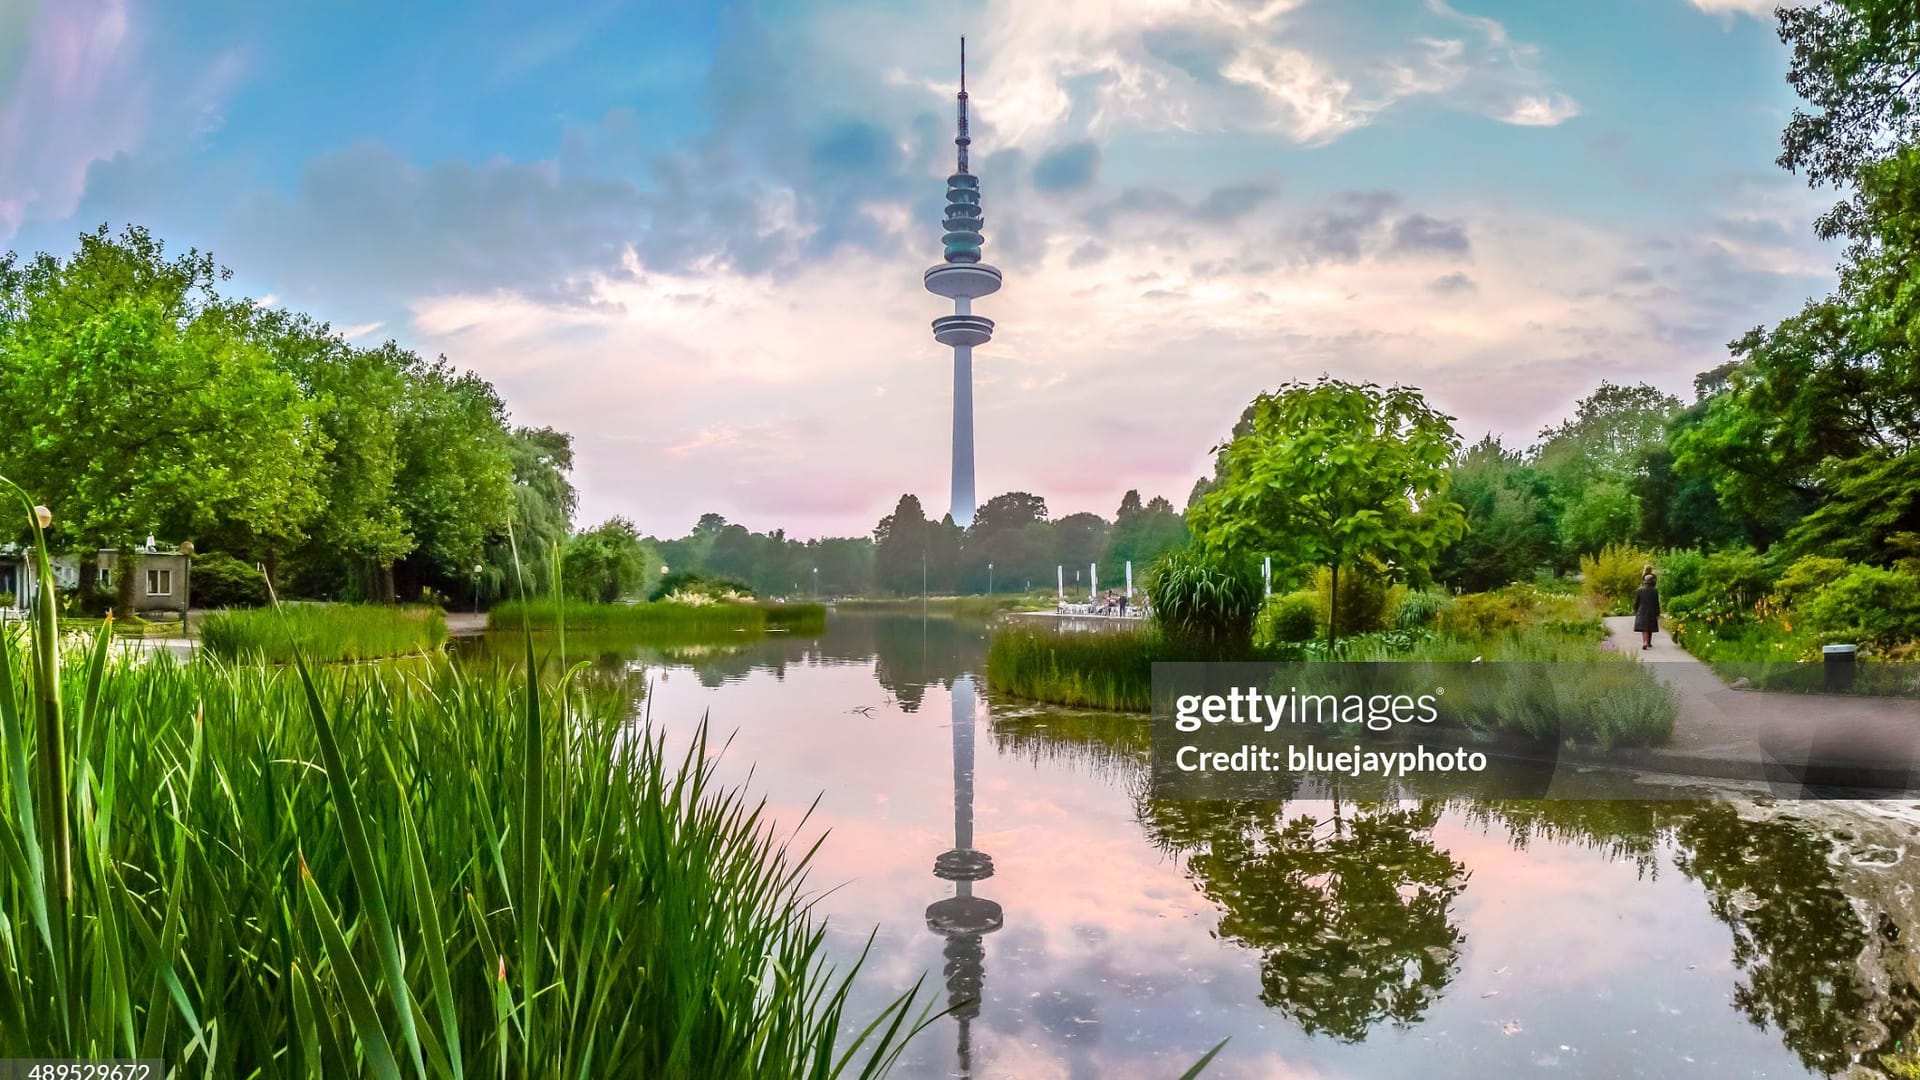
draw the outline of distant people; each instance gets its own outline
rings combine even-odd
[[[1130,597],[1125,594],[1121,594],[1118,601],[1119,607],[1119,613],[1122,617],[1126,616]]]
[[[1658,628],[1660,609],[1655,575],[1650,571],[1644,574],[1641,585],[1634,596],[1634,609],[1635,615],[1634,630],[1643,636],[1643,650],[1651,649],[1652,637]]]

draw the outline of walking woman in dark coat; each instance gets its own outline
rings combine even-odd
[[[1649,572],[1644,575],[1642,583],[1634,598],[1634,631],[1643,634],[1643,651],[1651,648],[1652,634],[1658,630],[1660,612],[1659,597],[1654,573]]]

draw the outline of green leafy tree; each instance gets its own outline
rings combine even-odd
[[[571,536],[565,544],[562,570],[566,592],[574,598],[597,603],[611,603],[639,598],[651,582],[651,564],[647,548],[631,522],[615,516],[596,528]]]
[[[1597,389],[1576,404],[1574,416],[1559,425],[1542,430],[1533,452],[1533,463],[1563,490],[1577,493],[1596,480],[1622,481],[1634,472],[1647,448],[1663,443],[1667,422],[1682,407],[1678,399],[1646,384],[1625,386],[1603,381]]]
[[[514,510],[513,461],[503,404],[489,383],[470,373],[456,373],[444,358],[414,363],[400,417],[401,467],[395,481],[396,498],[417,545],[393,576],[403,577],[406,593],[435,582],[464,582],[482,558],[488,541],[505,530]]]
[[[1132,562],[1136,575],[1141,575],[1165,554],[1187,543],[1188,536],[1185,518],[1165,497],[1156,496],[1143,503],[1137,490],[1129,490],[1122,499],[1101,558],[1102,578],[1118,582],[1123,582],[1126,563]]]
[[[0,471],[44,493],[55,514],[55,542],[70,549],[121,548],[154,531],[184,538],[222,526],[272,545],[298,540],[323,504],[316,478],[329,439],[296,381],[276,368],[273,356],[244,332],[251,304],[220,298],[214,286],[228,275],[198,250],[168,258],[160,241],[138,227],[113,236],[104,229],[81,236],[79,253],[64,261],[44,253],[23,263],[11,254],[0,260]]]
[[[355,349],[327,326],[300,314],[277,309],[257,309],[246,332],[271,354],[277,367],[293,378],[313,407],[327,442],[315,480],[326,507],[314,520],[299,559],[307,566],[306,580],[347,578],[352,581],[351,596],[375,595],[380,572],[413,549],[415,541],[396,502],[395,483],[401,462],[398,410],[407,393],[406,370],[413,358],[391,342],[372,350]],[[279,550],[255,551],[265,561],[270,576],[278,580]]]
[[[1489,435],[1464,451],[1451,466],[1448,496],[1462,507],[1467,528],[1461,537],[1442,551],[1434,571],[1438,580],[1468,591],[1483,591],[1532,577],[1536,570],[1553,564],[1555,552],[1555,527],[1549,503],[1549,483],[1518,454],[1504,447],[1496,437]]]
[[[1348,383],[1324,377],[1313,384],[1294,382],[1253,400],[1244,432],[1217,450],[1219,481],[1187,515],[1194,537],[1207,548],[1251,561],[1266,553],[1290,567],[1327,566],[1332,574],[1332,599],[1337,610],[1339,568],[1361,563],[1397,579],[1423,583],[1443,548],[1461,535],[1465,526],[1461,508],[1446,497],[1448,467],[1461,442],[1448,417],[1430,408],[1416,389]],[[1337,638],[1338,628],[1330,619],[1329,639]]]
[[[554,429],[518,427],[510,433],[508,451],[511,464],[513,509],[511,541],[503,536],[490,542],[480,585],[496,595],[509,594],[516,579],[514,547],[520,548],[519,572],[524,574],[529,590],[536,595],[548,592],[551,559],[529,556],[567,546],[572,530],[572,516],[577,507],[577,492],[569,477],[573,464],[572,436]]]

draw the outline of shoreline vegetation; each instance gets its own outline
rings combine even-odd
[[[988,618],[1004,612],[1043,611],[1052,610],[1055,603],[1053,595],[995,594],[918,597],[893,597],[847,598],[834,601],[835,610],[850,612],[919,614],[923,612],[958,618]]]
[[[115,654],[107,631],[63,641],[50,589],[27,621],[0,630],[0,950],[0,1055],[164,1058],[176,1070],[208,1075],[686,1075],[824,1078],[883,1074],[930,1015],[917,983],[857,1030],[845,1011],[864,953],[843,972],[832,968],[804,880],[814,849],[801,847],[740,789],[717,785],[703,726],[677,755],[655,729],[636,739],[621,703],[534,665],[532,633],[519,674],[436,663],[422,676],[364,667],[188,663]],[[45,511],[33,507],[36,562],[46,572]],[[283,635],[316,617],[293,607],[277,625]],[[419,609],[417,627],[445,629],[437,609]]]
[[[206,654],[228,662],[291,663],[296,644],[303,658],[312,663],[350,662],[438,654],[449,638],[444,614],[438,607],[300,603],[291,603],[275,608],[221,610],[208,614],[197,633]]]
[[[777,632],[817,634],[825,631],[826,606],[812,603],[711,602],[694,604],[660,600],[646,603],[557,603],[549,598],[525,601],[509,601],[495,606],[489,614],[489,633],[528,631],[544,633],[562,630],[569,636],[622,635],[634,640],[678,642],[706,641],[737,632],[754,633]]]
[[[1390,663],[1395,664],[1567,664],[1573,675],[1547,692],[1491,679],[1462,710],[1476,730],[1602,746],[1654,746],[1670,738],[1677,713],[1673,695],[1646,670],[1590,672],[1587,665],[1628,665],[1633,659],[1597,647],[1604,632],[1591,603],[1531,586],[1512,586],[1489,593],[1450,597],[1421,593],[1403,595],[1374,615],[1384,626],[1324,643],[1314,621],[1312,599],[1306,594],[1276,594],[1265,606],[1254,641],[1233,638],[1204,642],[1151,625],[1135,630],[1092,632],[1029,626],[996,626],[988,650],[986,685],[995,692],[1040,703],[1131,713],[1150,712],[1154,662]],[[1276,626],[1292,640],[1273,640]]]

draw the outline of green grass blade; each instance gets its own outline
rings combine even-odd
[[[340,988],[343,1001],[368,1066],[380,1080],[400,1080],[401,1072],[377,1012],[372,995],[340,928],[302,857],[299,870],[302,888],[312,915],[319,927],[328,959]]]

